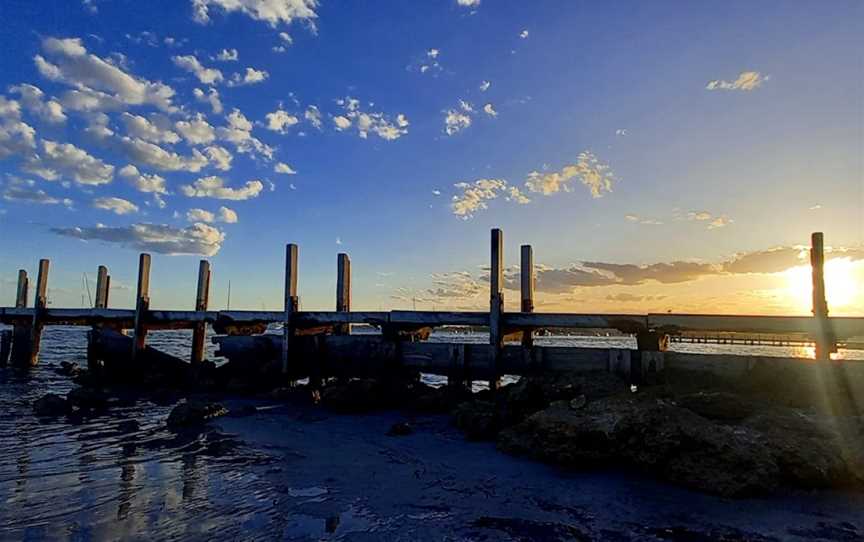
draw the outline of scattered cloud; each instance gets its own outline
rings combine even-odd
[[[628,214],[624,216],[626,220],[632,222],[645,225],[661,225],[664,223],[661,221],[656,219],[640,217],[639,215],[633,214]]]
[[[213,114],[221,114],[223,111],[223,106],[218,91],[213,88],[209,88],[207,93],[196,87],[193,91],[194,96],[199,102],[208,103],[211,107]]]
[[[201,83],[209,85],[216,83],[222,82],[224,78],[222,72],[216,68],[205,68],[194,55],[186,55],[184,56],[175,56],[171,58],[175,65],[184,70],[193,74]]]
[[[391,118],[380,112],[363,112],[359,99],[347,97],[336,101],[343,109],[343,114],[333,118],[337,130],[346,131],[353,126],[361,138],[366,139],[370,133],[374,134],[385,140],[395,140],[408,133],[409,122],[405,114],[397,114],[395,118]]]
[[[288,129],[289,128],[299,123],[301,121],[297,117],[281,109],[279,109],[271,113],[266,114],[265,117],[267,121],[267,129],[273,131],[283,134],[287,133]]]
[[[251,67],[247,67],[244,74],[236,73],[232,75],[231,79],[227,85],[233,87],[251,85],[261,83],[269,77],[269,72],[262,70],[258,70]]]
[[[183,229],[163,224],[140,223],[121,227],[111,227],[99,224],[93,227],[54,228],[50,231],[56,234],[88,241],[95,240],[117,244],[134,250],[173,255],[195,255],[212,256],[219,252],[226,235],[217,228],[199,222]]]
[[[239,12],[255,20],[265,22],[271,27],[275,28],[280,25],[288,25],[296,20],[302,21],[313,27],[318,14],[314,11],[318,5],[318,0],[192,0],[194,20],[202,25],[211,22],[211,8],[216,7],[227,13]]]
[[[471,126],[472,120],[470,116],[464,112],[456,109],[450,109],[445,112],[444,124],[445,124],[444,132],[449,136],[454,135]]]
[[[221,146],[217,145],[212,145],[205,148],[204,152],[213,167],[221,171],[226,171],[230,170],[232,166],[233,156],[228,150]]]
[[[453,214],[465,220],[470,219],[476,211],[488,209],[488,202],[502,196],[505,200],[525,205],[531,201],[516,186],[509,186],[506,180],[498,179],[478,179],[471,183],[465,182],[456,183],[454,187],[461,192],[452,197],[450,206]]]
[[[737,79],[733,81],[719,80],[713,80],[707,83],[706,90],[730,90],[751,91],[760,87],[763,83],[769,79],[769,76],[763,76],[760,72],[752,71],[745,71],[740,74]]]
[[[498,116],[498,112],[494,109],[494,107],[492,103],[487,103],[483,106],[483,110],[488,116],[492,117],[496,117]]]
[[[238,109],[234,109],[226,118],[228,123],[227,126],[218,128],[217,133],[220,138],[235,145],[237,151],[243,154],[251,154],[255,156],[260,156],[268,160],[272,160],[275,151],[272,147],[268,146],[252,135],[253,124]]]
[[[480,6],[481,0],[457,0],[458,5],[462,7],[475,8]]]
[[[175,128],[186,141],[191,145],[199,145],[212,143],[216,138],[215,130],[207,121],[203,114],[198,113],[189,120],[183,120],[175,122]]]
[[[590,151],[584,151],[578,155],[576,163],[565,166],[560,172],[543,173],[536,171],[530,172],[524,186],[530,191],[549,196],[561,191],[568,192],[572,191],[571,181],[577,180],[590,189],[591,196],[598,199],[606,192],[611,192],[613,184],[616,180],[609,166],[599,161],[597,157]]]
[[[259,196],[264,187],[263,183],[259,180],[251,180],[247,182],[240,188],[233,188],[225,186],[225,182],[222,178],[215,176],[210,176],[197,179],[192,185],[182,185],[180,188],[181,192],[188,197],[209,198],[228,200],[247,200]]]
[[[113,179],[114,167],[90,155],[84,150],[69,143],[60,143],[48,140],[42,140],[40,150],[37,154],[32,155],[22,166],[23,170],[41,177],[46,180],[56,180],[62,178],[71,178],[77,183],[83,185],[100,185],[110,183]]]
[[[479,87],[480,92],[485,92],[490,88],[491,84],[491,82],[485,80],[483,81],[482,81]]]
[[[9,87],[10,92],[19,94],[22,106],[35,115],[41,120],[50,124],[59,124],[65,122],[67,118],[60,103],[52,99],[46,99],[43,91],[34,85],[26,84]]]
[[[163,177],[155,174],[147,174],[140,172],[136,166],[130,164],[122,168],[118,172],[119,175],[133,186],[137,190],[144,193],[167,194],[166,181]]]
[[[307,107],[304,113],[304,118],[314,127],[321,130],[322,124],[322,116],[320,111],[317,106],[311,105]]]
[[[118,215],[123,215],[135,213],[139,212],[139,207],[128,200],[116,197],[100,197],[95,199],[92,204],[94,208],[110,211]]]
[[[628,129],[624,128],[620,128],[615,130],[615,135],[625,137],[629,135]]]
[[[289,175],[293,175],[297,173],[291,166],[286,163],[279,162],[274,165],[274,172],[277,173]]]
[[[198,208],[194,208],[187,211],[186,216],[187,220],[194,223],[198,222],[209,223],[213,223],[217,222],[234,224],[238,222],[238,214],[233,210],[227,207],[221,206],[216,214],[215,213]]]
[[[239,54],[237,49],[222,49],[213,59],[222,62],[235,62],[239,60]]]
[[[529,32],[527,29],[523,29],[519,34],[519,37],[522,39],[527,39],[529,36]]]
[[[36,188],[36,181],[20,179],[16,177],[9,177],[2,192],[2,197],[5,201],[31,203],[47,205],[51,205],[62,204],[67,207],[71,207],[73,203],[71,199],[65,198],[58,198],[47,194],[44,190]]]
[[[124,137],[119,139],[117,143],[119,147],[129,160],[138,164],[143,164],[161,171],[186,171],[195,173],[201,171],[208,163],[208,158],[197,149],[193,149],[191,155],[185,156],[165,149],[154,143],[135,138]]]
[[[152,121],[145,117],[124,112],[120,117],[124,125],[129,136],[153,143],[164,143],[173,144],[180,141],[180,136],[172,130],[172,126],[169,120],[163,117],[154,115],[150,117]]]
[[[686,214],[686,220],[707,223],[707,229],[716,229],[725,227],[734,222],[732,219],[725,215],[715,215],[707,211],[691,211]]]

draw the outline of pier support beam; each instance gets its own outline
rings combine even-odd
[[[106,266],[100,265],[97,272],[97,276],[96,297],[94,306],[98,309],[104,309],[108,307],[110,277]]]
[[[47,305],[47,287],[49,267],[49,260],[45,259],[40,259],[37,277],[37,281],[34,298],[34,311],[30,336],[30,350],[28,360],[29,367],[35,366],[38,362],[38,357],[41,341],[41,334],[44,326],[41,320]]]
[[[531,245],[521,245],[520,275],[521,277],[520,283],[521,289],[521,312],[526,313],[532,313],[534,310],[534,301],[535,279],[533,259],[533,250]],[[529,329],[524,329],[522,339],[522,345],[526,347],[533,347],[533,330]]]
[[[11,360],[14,365],[22,366],[27,364],[27,359],[30,349],[30,327],[22,324],[15,324],[13,328],[13,342],[11,356]],[[22,309],[28,305],[29,279],[26,270],[21,269],[18,273],[17,291],[16,296],[15,308]]]
[[[199,264],[199,268],[195,307],[196,312],[206,311],[208,309],[209,297],[209,290],[211,274],[209,261],[201,260]],[[190,361],[194,365],[200,364],[204,359],[205,349],[206,327],[206,322],[200,322],[193,328],[192,348]]]
[[[500,368],[503,351],[503,306],[504,302],[503,289],[503,233],[501,229],[491,229],[491,255],[490,278],[490,311],[489,315],[490,351],[490,366],[493,377],[489,381],[489,388],[493,391],[498,389],[500,385]]]
[[[336,312],[350,312],[351,300],[351,263],[348,254],[340,253],[337,257],[337,275],[336,298]],[[350,335],[350,324],[341,324],[334,327],[334,334],[339,335]]]
[[[150,277],[151,259],[150,255],[146,253],[141,253],[139,259],[136,301],[136,308],[134,322],[134,333],[132,357],[134,361],[139,354],[144,351],[146,344],[147,329],[146,324],[150,302]]]
[[[284,298],[283,339],[282,352],[282,373],[287,375],[289,367],[289,357],[291,353],[291,340],[294,334],[294,326],[293,319],[294,315],[298,310],[298,298],[297,294],[298,274],[298,260],[299,252],[297,244],[288,244],[286,247],[286,264]]]
[[[6,367],[10,356],[12,343],[12,330],[2,330],[0,333],[0,367]]]
[[[824,272],[824,241],[822,232],[814,232],[811,236],[811,248],[810,253],[812,272],[812,312],[816,321],[815,356],[817,360],[830,360],[830,353],[836,352],[836,347],[828,316],[828,309],[825,291]]]

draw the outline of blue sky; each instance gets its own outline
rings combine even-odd
[[[801,312],[784,270],[802,263],[797,245],[807,244],[810,231],[824,230],[845,280],[857,276],[861,238],[864,11],[861,2],[733,2],[691,5],[678,2],[508,2],[504,1],[348,2],[301,0],[193,0],[153,2],[89,1],[4,2],[0,7],[0,232],[0,299],[11,303],[17,268],[34,269],[39,256],[52,258],[52,304],[81,306],[81,274],[107,264],[117,285],[113,304],[130,306],[138,251],[154,253],[153,306],[180,308],[193,304],[198,252],[210,258],[214,265],[213,306],[224,307],[228,279],[232,282],[232,307],[279,309],[285,242],[297,242],[301,251],[301,297],[304,308],[332,308],[337,251],[349,252],[353,261],[355,308],[453,307],[484,306],[489,228],[504,228],[508,266],[518,264],[518,245],[534,244],[542,306],[586,312],[648,310]],[[837,296],[849,311],[864,307],[858,290]],[[728,264],[750,257],[765,264],[738,273]],[[613,271],[609,264],[666,265]]]

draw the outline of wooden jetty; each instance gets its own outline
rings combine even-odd
[[[816,345],[816,360],[828,361],[838,341],[864,335],[864,317],[829,317],[825,299],[822,233],[813,233],[811,244],[814,292],[813,317],[674,314],[586,314],[534,312],[534,271],[532,246],[521,246],[521,311],[505,312],[503,231],[494,228],[491,233],[490,310],[479,312],[417,311],[351,311],[351,263],[347,254],[337,255],[336,311],[300,311],[298,300],[298,245],[287,244],[283,311],[208,311],[210,264],[205,260],[200,261],[193,310],[161,310],[150,307],[150,254],[140,254],[135,309],[109,309],[110,276],[106,267],[99,266],[94,308],[90,309],[56,308],[47,306],[48,260],[40,260],[32,307],[28,307],[29,277],[25,270],[19,271],[15,307],[0,308],[0,322],[14,327],[0,334],[0,363],[31,367],[37,363],[43,327],[56,324],[89,327],[88,361],[92,369],[98,368],[100,357],[122,358],[120,362],[134,364],[143,356],[155,359],[165,356],[146,345],[149,330],[190,329],[194,332],[188,364],[194,367],[203,361],[207,325],[215,331],[212,341],[220,346],[217,354],[239,364],[267,361],[278,365],[286,381],[308,377],[314,381],[327,376],[353,377],[379,374],[397,368],[447,376],[452,385],[464,385],[473,380],[486,380],[494,390],[504,374],[520,375],[545,371],[586,370],[612,370],[637,380],[670,367],[699,367],[720,372],[751,369],[756,363],[802,363],[801,359],[679,353],[668,350],[669,336],[683,337],[687,334],[730,333],[803,337]],[[637,349],[580,348],[536,345],[533,336],[536,329],[597,328],[613,329],[637,336]],[[427,341],[431,329],[443,326],[481,326],[489,329],[488,344],[447,343]],[[351,333],[351,324],[367,324],[381,329],[381,335]],[[266,333],[267,325],[281,324],[281,332]]]

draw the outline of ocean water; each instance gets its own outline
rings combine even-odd
[[[232,433],[210,428],[199,433],[178,435],[166,429],[164,421],[172,406],[129,397],[98,416],[73,419],[41,420],[32,415],[32,401],[49,392],[66,394],[73,386],[69,379],[54,372],[61,360],[86,365],[86,340],[83,328],[48,327],[44,332],[40,365],[32,370],[0,369],[0,540],[56,540],[149,539],[195,539],[215,536],[226,539],[268,538],[269,529],[278,524],[283,538],[313,539],[334,538],[352,524],[365,532],[375,531],[374,522],[350,506],[337,519],[337,528],[327,531],[333,524],[301,514],[291,528],[283,522],[286,502],[302,498],[315,501],[316,483],[299,488],[276,487],[268,472],[282,468],[286,451],[248,445]],[[813,355],[805,349],[752,346],[673,344],[675,350],[787,356]],[[630,337],[538,337],[537,344],[634,348],[636,342]],[[188,356],[191,333],[186,331],[152,332],[147,343],[181,357]],[[437,333],[430,340],[480,342],[487,340],[483,334]],[[859,356],[861,352],[840,352],[841,356]],[[212,359],[215,347],[208,342],[208,354]],[[441,379],[428,377],[430,383],[441,383]]]

